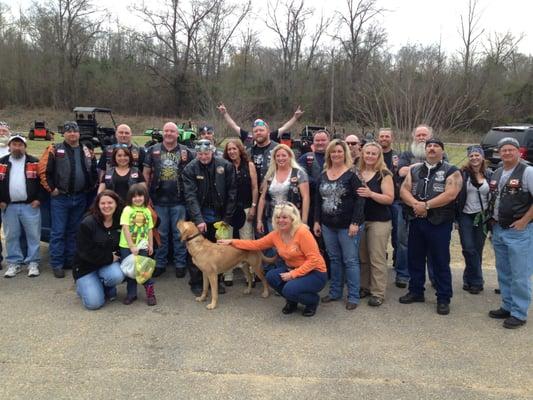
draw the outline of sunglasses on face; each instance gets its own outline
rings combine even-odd
[[[359,145],[359,142],[347,142],[345,143],[349,146],[354,146]]]

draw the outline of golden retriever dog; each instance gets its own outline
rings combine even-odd
[[[262,268],[262,261],[272,263],[277,257],[268,258],[260,251],[248,251],[237,249],[231,246],[224,246],[213,243],[204,237],[199,231],[195,224],[189,221],[181,220],[176,223],[181,235],[181,240],[186,242],[187,251],[191,254],[193,263],[203,272],[203,290],[201,296],[195,299],[200,302],[207,300],[209,284],[211,288],[211,302],[206,308],[211,310],[217,307],[218,299],[218,275],[231,269],[240,263],[248,281],[248,285],[244,292],[246,295],[251,293],[253,279],[250,270],[251,266],[263,284],[263,291],[261,295],[264,299],[269,296],[269,287],[264,275]]]

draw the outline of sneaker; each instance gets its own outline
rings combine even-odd
[[[488,316],[495,319],[505,319],[511,317],[511,316],[510,312],[500,307],[499,309],[489,311]]]
[[[525,325],[526,321],[527,320],[521,320],[513,316],[509,317],[510,318],[505,319],[503,323],[503,327],[509,329],[515,329]]]
[[[22,269],[23,268],[19,265],[13,264],[9,264],[8,267],[7,271],[4,273],[4,277],[7,278],[11,278],[16,276]]]
[[[146,295],[147,299],[147,305],[149,306],[153,306],[157,304],[156,298],[155,296],[154,285],[152,284],[150,284],[145,286]]]
[[[381,298],[376,296],[371,296],[368,301],[368,304],[369,306],[378,307],[382,305],[384,301],[385,300]]]
[[[28,267],[28,277],[36,277],[40,275],[39,267],[37,263],[31,262]]]
[[[61,268],[54,268],[53,271],[53,273],[55,277],[60,279],[65,277],[65,273],[63,269]]]
[[[125,305],[129,305],[133,303],[133,302],[137,300],[137,296],[128,296],[123,300],[123,304]]]
[[[407,294],[399,298],[399,302],[403,304],[409,304],[417,302],[425,302],[425,298],[424,295],[416,295],[410,292],[407,293]]]

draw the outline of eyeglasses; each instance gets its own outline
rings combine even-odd
[[[358,142],[347,142],[345,143],[349,146],[355,146],[361,144]]]

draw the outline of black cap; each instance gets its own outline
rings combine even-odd
[[[67,121],[66,123],[65,121],[63,128],[63,132],[67,132],[72,131],[79,132],[79,128],[78,124],[74,121]]]
[[[429,138],[431,139],[426,140],[425,145],[426,148],[429,144],[435,144],[439,145],[444,151],[444,145],[442,141],[438,139],[434,138]]]

